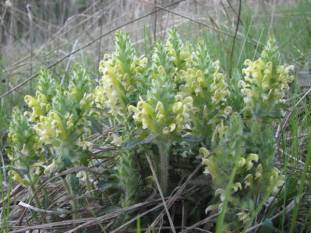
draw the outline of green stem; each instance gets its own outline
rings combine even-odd
[[[38,208],[41,208],[41,203],[39,199],[38,195],[36,191],[36,183],[31,176],[29,172],[27,175],[29,179],[30,183],[29,188],[30,186],[30,191],[33,197],[35,204]],[[45,219],[44,215],[40,215],[40,217],[42,221],[42,222],[46,222]]]
[[[227,210],[229,199],[231,195],[232,186],[238,169],[237,163],[235,163],[235,165],[231,173],[228,185],[227,186],[225,192],[225,198],[224,200],[222,209],[217,219],[216,226],[216,231],[214,232],[219,233],[224,232],[224,225],[225,215]],[[239,159],[235,160],[238,161]]]
[[[62,178],[62,179],[64,186],[65,189],[71,200],[70,199],[70,203],[72,208],[72,218],[73,220],[78,218],[77,212],[78,208],[78,205],[76,200],[75,199],[75,195],[73,193],[71,188],[66,179],[67,177],[66,178]]]
[[[161,142],[157,144],[159,150],[160,158],[160,170],[159,168],[160,174],[160,185],[163,193],[166,194],[167,192],[168,187],[169,169],[169,158],[168,153],[169,149],[169,145],[170,144]]]
[[[30,185],[31,191],[35,201],[36,206],[39,208],[41,207],[41,205],[38,197],[36,191],[34,184],[31,183]]]
[[[38,208],[41,208],[41,205],[38,197],[37,194],[35,186],[36,186],[35,182],[29,172],[28,173],[27,175],[29,180],[31,193],[32,193],[35,203]]]

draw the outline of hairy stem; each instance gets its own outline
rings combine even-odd
[[[76,199],[75,201],[75,196],[69,184],[66,179],[67,178],[62,178],[63,184],[66,191],[70,198],[70,202],[72,209],[72,218],[73,220],[78,218],[77,214],[78,206]]]
[[[29,172],[28,175],[27,175],[30,181],[30,190],[34,199],[35,205],[39,208],[41,208],[41,203],[38,196],[36,189],[36,187],[35,183],[32,178]],[[41,220],[44,222],[46,222],[44,216],[42,215],[40,215]]]
[[[168,180],[169,172],[168,174],[169,166],[169,158],[168,154],[169,148],[169,144],[162,142],[161,142],[157,144],[159,150],[160,158],[160,166],[159,170],[160,174],[160,185],[163,192],[165,194],[167,193],[168,185]]]

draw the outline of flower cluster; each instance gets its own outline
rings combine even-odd
[[[284,104],[285,91],[289,88],[288,83],[294,79],[291,73],[294,66],[278,65],[278,55],[275,40],[270,39],[267,44],[261,55],[261,57],[254,61],[248,60],[244,61],[245,67],[242,71],[244,77],[241,83],[241,91],[244,97],[245,111],[247,114],[251,114],[255,116],[276,116],[280,115],[283,102]]]
[[[53,171],[58,171],[67,166],[71,166],[77,163],[85,162],[86,151],[89,145],[86,138],[91,132],[91,125],[90,118],[92,114],[93,100],[91,92],[92,83],[85,70],[77,67],[73,72],[70,80],[56,81],[50,72],[43,70],[39,78],[37,90],[35,96],[25,96],[25,101],[30,110],[23,113],[17,111],[14,115],[9,131],[12,148],[13,163],[17,165],[23,160],[23,168],[32,169],[36,165],[40,151],[44,151],[49,155],[40,162],[46,173]],[[19,154],[23,154],[20,160],[16,158]]]
[[[136,122],[141,123],[143,129],[149,129],[153,134],[161,136],[162,135],[166,136],[172,133],[179,132],[187,127],[185,126],[190,123],[190,114],[192,110],[192,97],[190,96],[184,97],[178,94],[178,90],[171,73],[166,64],[159,63],[157,67],[153,67],[150,72],[152,78],[151,83],[146,95],[145,100],[141,97],[136,106],[129,106],[129,110],[134,113],[133,117]],[[164,51],[158,45],[152,58],[161,61],[169,60],[169,56],[167,52]]]
[[[73,73],[72,79],[68,82],[67,87],[63,87],[59,84],[50,87],[50,89],[55,89],[55,96],[51,97],[49,102],[47,105],[51,107],[45,114],[41,114],[37,119],[33,121],[34,125],[34,128],[39,136],[41,141],[48,145],[58,146],[69,140],[76,141],[80,136],[78,135],[85,135],[89,130],[89,123],[86,119],[91,113],[91,108],[93,103],[92,96],[90,93],[91,83],[89,78],[86,74],[84,70],[76,69]],[[36,97],[25,96],[26,104],[28,99],[33,99],[38,101],[37,96],[45,96],[45,93],[38,91]],[[49,79],[52,77],[46,76],[41,77]],[[25,114],[33,115],[33,111]]]
[[[231,113],[231,108],[227,103],[227,99],[230,94],[225,76],[220,70],[220,66],[218,61],[212,61],[209,56],[207,49],[201,44],[199,44],[193,55],[190,63],[186,69],[180,73],[184,84],[180,87],[182,97],[191,96],[193,99],[193,105],[196,110],[193,116],[194,133],[199,135],[210,136],[217,125]]]
[[[148,130],[153,136],[165,137],[172,135],[179,136],[189,133],[201,136],[206,136],[206,131],[211,135],[214,128],[231,114],[232,109],[227,103],[227,99],[230,94],[225,76],[220,70],[220,65],[218,61],[212,61],[204,43],[200,43],[194,48],[183,43],[175,29],[171,29],[165,44],[156,43],[149,61],[146,57],[138,58],[134,48],[126,33],[117,33],[116,38],[116,51],[110,55],[106,55],[100,66],[100,70],[103,75],[98,87],[96,88],[94,96],[97,107],[107,109],[115,119],[121,116],[128,123],[130,119],[128,113],[132,113],[133,120],[144,130]]]
[[[252,153],[245,156],[241,157],[238,163],[238,170],[237,177],[242,177],[241,181],[236,181],[233,186],[233,191],[236,192],[240,190],[251,190],[255,187],[259,187],[264,186],[271,189],[271,193],[276,193],[279,189],[282,184],[284,179],[279,170],[275,166],[270,170],[272,171],[264,170],[262,165],[259,160],[259,155]],[[270,176],[268,180],[264,179],[268,172]]]
[[[101,109],[106,109],[113,117],[126,116],[127,114],[127,106],[132,102],[136,103],[139,95],[138,96],[139,91],[144,89],[146,72],[145,72],[147,65],[147,59],[143,57],[137,57],[133,46],[129,39],[127,34],[123,33],[116,33],[116,52],[110,55],[105,55],[104,60],[101,61],[99,70],[102,74],[102,78],[98,86],[95,91],[94,97],[97,107]]]
[[[215,194],[220,196],[220,203],[219,207],[222,208],[222,203],[227,199],[230,205],[230,213],[238,216],[242,222],[247,222],[251,217],[247,214],[253,210],[255,199],[261,200],[262,197],[257,197],[258,193],[264,193],[271,195],[277,192],[284,182],[284,178],[276,167],[272,166],[266,166],[265,161],[269,158],[264,153],[246,153],[250,150],[248,141],[245,137],[245,126],[240,115],[234,112],[226,126],[222,126],[218,131],[218,135],[216,144],[213,148],[212,152],[205,147],[201,147],[199,151],[202,158],[202,163],[204,166],[204,173],[212,176],[215,189]],[[229,196],[226,197],[226,190],[230,187]],[[241,205],[243,205],[243,210],[241,213]]]
[[[285,94],[293,77],[291,74],[292,66],[279,65],[279,59],[276,44],[274,40],[270,39],[265,48],[258,59],[254,61],[248,60],[245,61],[245,67],[242,71],[243,77],[240,83],[240,93],[243,98],[243,102],[240,109],[234,109],[240,113],[233,112],[228,120],[223,120],[214,128],[211,147],[201,147],[200,152],[206,173],[212,176],[215,189],[215,195],[220,195],[220,203],[219,207],[223,208],[222,203],[227,202],[230,207],[227,213],[238,217],[240,221],[246,224],[253,220],[250,213],[254,210],[256,204],[254,200],[261,202],[265,202],[269,196],[273,195],[280,190],[280,188],[284,182],[284,177],[280,172],[273,164],[273,159],[275,151],[275,141],[273,131],[267,124],[271,124],[271,120],[275,120],[280,119],[284,106]],[[225,106],[229,113],[232,111],[231,107]],[[239,229],[239,226],[230,226],[234,229]],[[230,99],[230,92],[226,97]],[[258,196],[259,193],[264,195]],[[270,119],[269,121],[263,119]]]
[[[32,184],[41,172],[41,168],[40,163],[42,160],[42,154],[40,149],[41,143],[35,131],[31,126],[26,117],[19,109],[15,109],[12,115],[12,119],[10,123],[8,136],[10,145],[11,145],[8,155],[14,167],[14,169],[10,171],[11,175],[15,178],[16,181],[25,185],[29,185]]]
[[[179,35],[176,30],[177,29],[172,29],[169,34],[168,39],[166,43],[166,48],[169,58],[169,59],[173,64],[176,69],[176,70],[180,70],[184,68],[185,68],[190,57],[190,52],[188,46],[184,45]]]
[[[245,99],[241,109],[233,109],[229,104],[232,97],[226,76],[222,72],[218,61],[213,61],[209,55],[206,45],[202,41],[195,46],[185,45],[180,38],[176,30],[171,30],[165,44],[160,43],[156,44],[150,59],[144,58],[138,61],[135,51],[126,34],[118,33],[116,40],[116,51],[111,55],[106,56],[100,67],[103,77],[95,95],[99,103],[110,111],[114,117],[121,115],[125,117],[126,124],[133,118],[138,133],[145,135],[152,134],[156,139],[169,144],[179,140],[186,135],[202,138],[208,149],[215,150],[217,147],[217,155],[208,158],[203,157],[203,162],[210,174],[214,177],[222,177],[222,169],[230,171],[222,166],[222,160],[220,154],[226,153],[219,148],[219,141],[233,140],[234,136],[228,136],[230,117],[238,113],[244,116],[263,114],[271,115],[282,109],[282,104],[288,84],[292,78],[290,74],[291,67],[278,65],[277,49],[274,41],[270,40],[262,53],[260,58],[255,61],[245,60],[246,67],[241,71],[244,75],[240,83],[240,94]],[[260,163],[265,157],[261,157],[260,148],[244,148],[239,163],[238,178],[234,186],[234,191],[249,189],[260,179],[261,169],[265,174],[275,169]],[[237,130],[250,131],[251,124],[242,123]],[[250,141],[244,140],[243,143],[253,145]],[[256,151],[256,153],[246,153],[246,151]]]
[[[38,120],[41,116],[48,114],[47,113],[51,108],[51,101],[52,97],[56,94],[55,92],[55,88],[51,88],[51,87],[55,87],[57,85],[55,81],[51,76],[53,74],[47,70],[42,70],[40,76],[39,74],[38,87],[35,96],[31,96],[27,95],[23,98],[28,107],[31,108],[31,112],[28,112],[28,116],[30,120],[30,121],[34,121]]]
[[[176,95],[176,97],[171,102],[164,104],[160,101],[158,101],[154,104],[152,104],[153,101],[148,102],[141,100],[138,102],[137,107],[130,105],[128,109],[134,113],[133,117],[135,121],[141,123],[143,129],[149,129],[153,134],[158,135],[168,136],[168,135],[180,132],[185,129],[190,129],[191,118],[190,118],[193,108],[192,104],[193,102],[191,96],[183,99],[180,95]]]

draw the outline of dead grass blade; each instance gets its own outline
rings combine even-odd
[[[48,230],[53,229],[57,227],[66,227],[81,224],[88,222],[87,226],[92,226],[97,225],[103,222],[116,218],[122,214],[127,213],[125,212],[131,211],[157,203],[161,200],[156,200],[147,201],[139,203],[138,203],[129,207],[121,209],[116,210],[110,213],[97,217],[87,218],[83,218],[72,220],[66,220],[62,221],[43,224],[36,225],[32,226],[26,226],[14,227],[17,228],[9,233],[14,233],[25,232],[33,230]]]

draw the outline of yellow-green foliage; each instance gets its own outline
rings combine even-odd
[[[167,146],[173,141],[183,140],[182,137],[187,135],[204,137],[202,143],[207,146],[200,149],[206,173],[213,177],[215,189],[222,199],[232,171],[236,169],[232,190],[231,213],[238,215],[242,222],[246,222],[251,217],[247,215],[254,209],[255,201],[264,201],[267,197],[277,191],[284,180],[278,169],[273,166],[274,145],[273,130],[273,121],[279,119],[284,108],[284,99],[288,84],[293,78],[290,74],[292,66],[279,65],[279,57],[274,39],[270,39],[260,57],[256,61],[245,60],[245,67],[242,72],[243,77],[240,83],[240,90],[244,102],[241,109],[233,109],[228,103],[231,95],[225,75],[221,70],[219,62],[211,60],[205,45],[201,42],[194,48],[184,45],[174,30],[170,33],[166,45],[156,44],[147,77],[145,81],[149,89],[140,93],[139,100],[129,105],[129,111],[133,113],[133,119],[137,123],[136,127],[146,130],[157,138],[156,143],[163,141]],[[238,209],[243,205],[243,213]],[[159,151],[160,153],[162,147],[160,142]]]
[[[260,116],[264,115],[268,116],[272,116],[276,114],[280,114],[282,109],[282,104],[284,103],[285,91],[289,88],[288,83],[293,80],[293,76],[289,74],[293,71],[293,66],[279,65],[279,54],[274,40],[272,37],[268,42],[260,57],[254,61],[248,60],[244,61],[245,67],[242,71],[244,76],[240,83],[241,87],[241,91],[244,97],[244,102],[245,106],[244,110],[254,116]]]
[[[42,163],[43,159],[42,154],[40,148],[41,144],[37,135],[35,131],[31,126],[27,119],[19,109],[15,109],[13,113],[11,122],[9,128],[9,141],[11,145],[8,155],[14,166],[14,167],[10,172],[16,181],[25,185],[30,185],[36,181],[38,177],[42,172]]]
[[[71,79],[66,83],[61,84],[50,72],[43,70],[39,78],[37,90],[35,96],[25,96],[25,101],[30,110],[23,113],[17,109],[13,114],[13,119],[10,125],[9,132],[9,140],[11,147],[10,157],[13,162],[14,166],[19,166],[20,169],[15,170],[22,178],[27,180],[32,174],[32,170],[39,164],[43,172],[47,173],[60,171],[66,167],[82,164],[87,164],[87,151],[89,142],[84,139],[91,133],[91,124],[88,118],[92,115],[93,98],[90,92],[91,88],[91,81],[84,70],[80,68],[76,68],[72,75]],[[27,172],[23,172],[26,168]],[[43,157],[43,150],[45,155]]]
[[[219,208],[225,200],[230,208],[229,215],[238,216],[241,221],[245,223],[251,219],[250,213],[258,203],[262,203],[278,189],[283,181],[283,176],[273,164],[275,149],[273,126],[281,118],[285,105],[285,94],[293,77],[291,75],[292,66],[280,65],[275,39],[270,39],[258,59],[254,61],[246,60],[239,86],[238,94],[242,96],[241,102],[234,107],[230,105],[234,97],[225,72],[218,61],[211,58],[204,43],[200,42],[196,45],[184,44],[175,30],[171,30],[166,43],[158,43],[154,46],[151,57],[138,56],[126,33],[116,33],[116,49],[114,53],[105,55],[99,67],[102,77],[93,92],[92,83],[83,70],[76,71],[65,87],[51,78],[50,73],[42,74],[35,97],[26,96],[25,101],[31,110],[23,114],[17,111],[10,126],[10,138],[12,150],[10,157],[15,164],[29,168],[40,153],[43,145],[48,147],[50,158],[44,161],[45,171],[61,170],[65,165],[75,166],[82,163],[87,164],[88,159],[86,154],[89,144],[86,138],[91,134],[92,129],[89,119],[94,109],[98,118],[108,119],[118,131],[113,135],[115,146],[121,146],[132,140],[140,140],[157,146],[160,159],[157,170],[161,173],[161,183],[163,190],[167,191],[169,179],[169,154],[173,144],[185,142],[186,137],[198,138],[199,142],[196,146],[202,159],[205,173],[212,176],[215,195],[220,195]],[[121,186],[125,193],[122,205],[128,205],[135,196],[137,189],[135,179],[139,179],[135,162],[135,150],[124,148],[119,154],[117,174]],[[27,164],[21,158],[20,153],[26,154]]]
[[[217,194],[219,194],[221,201],[224,201],[225,195],[225,191],[233,171],[235,171],[231,189],[229,213],[237,215],[242,222],[247,223],[251,218],[250,213],[254,210],[256,205],[264,203],[269,196],[277,192],[284,181],[284,177],[277,168],[273,166],[273,159],[275,151],[275,144],[273,130],[274,123],[278,121],[282,115],[285,106],[284,103],[286,90],[289,88],[288,83],[292,81],[293,77],[290,73],[292,66],[279,65],[279,59],[275,42],[272,38],[267,44],[260,57],[256,61],[245,60],[245,67],[242,72],[244,77],[240,80],[241,92],[243,99],[243,108],[239,110],[239,114],[233,113],[230,118],[228,124],[219,124],[215,127],[212,147],[208,148],[203,147],[200,150],[205,168],[205,173],[210,174],[213,178]],[[232,121],[233,115],[239,122],[238,126],[234,125]],[[209,153],[209,149],[213,151]]]
[[[104,109],[115,117],[118,117],[127,115],[127,106],[132,102],[137,102],[139,91],[145,88],[145,73],[147,66],[147,59],[143,57],[137,57],[134,48],[129,40],[128,35],[124,33],[116,33],[116,52],[112,54],[106,54],[99,66],[99,70],[102,74],[102,78],[95,91],[94,97],[97,107]]]

